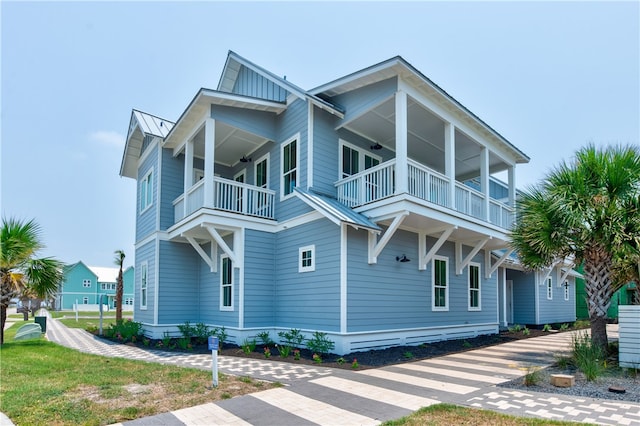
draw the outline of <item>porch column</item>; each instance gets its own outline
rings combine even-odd
[[[483,215],[485,220],[490,222],[490,217],[489,176],[489,150],[484,146],[481,150],[480,160],[481,184],[481,191],[484,196],[483,205]]]
[[[456,209],[455,200],[455,126],[451,123],[445,122],[444,134],[445,154],[445,174],[449,180],[448,195],[447,206],[454,210]]]
[[[399,194],[408,192],[408,163],[407,140],[408,131],[407,116],[407,93],[399,90],[395,95],[395,110],[396,116],[395,133],[396,149],[395,194]]]
[[[506,278],[506,268],[499,268],[497,276],[501,278],[502,284],[501,288],[503,296],[502,304],[502,308],[503,316],[502,314],[503,321],[502,325],[506,328],[508,325],[508,319],[507,308],[508,304],[507,301]]]
[[[211,118],[207,118],[205,121],[204,132],[205,157],[204,174],[204,206],[214,208],[214,190],[215,192],[214,177],[215,149],[215,120]]]
[[[509,193],[508,194],[509,198],[508,205],[515,208],[516,193],[515,172],[515,165],[513,165],[508,168],[508,189]]]
[[[194,142],[192,138],[186,142],[185,147],[185,158],[184,181],[184,188],[183,217],[185,217],[190,213],[188,210],[188,191],[193,184],[194,176],[193,170],[194,148]]]

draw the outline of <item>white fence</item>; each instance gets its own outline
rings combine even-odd
[[[623,367],[640,369],[640,305],[618,305],[619,315],[618,319],[619,325],[619,366]]]

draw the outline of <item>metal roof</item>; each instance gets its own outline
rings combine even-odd
[[[364,215],[353,210],[347,206],[341,203],[335,198],[299,188],[294,189],[297,196],[308,205],[321,213],[330,220],[336,224],[345,223],[356,228],[363,228],[379,232],[383,230],[381,228]]]
[[[165,138],[173,127],[175,123],[141,111],[133,109],[133,114],[137,121],[140,128],[143,133],[163,138]]]
[[[98,282],[112,283],[116,283],[119,271],[119,268],[103,267],[87,266],[97,277]]]

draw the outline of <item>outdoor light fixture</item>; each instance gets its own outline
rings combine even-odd
[[[243,156],[239,161],[244,163],[251,162],[252,160],[251,158],[247,158],[247,157],[243,155]]]
[[[396,257],[396,261],[404,263],[406,262],[410,262],[410,259],[407,258],[406,255],[403,254],[401,257],[399,256]]]
[[[383,148],[382,145],[380,145],[377,141],[375,144],[370,146],[370,149],[373,150],[379,150]]]

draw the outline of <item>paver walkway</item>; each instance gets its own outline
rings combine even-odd
[[[621,402],[499,388],[494,385],[524,376],[527,366],[545,366],[552,363],[554,354],[568,349],[571,333],[558,333],[430,359],[369,370],[354,371],[295,365],[270,360],[266,361],[219,356],[219,371],[226,373],[280,381],[287,386],[123,423],[128,426],[147,425],[372,425],[407,415],[423,406],[444,402],[524,416],[612,425],[640,425],[640,403]],[[48,339],[84,352],[192,367],[211,370],[211,355],[171,354],[106,342],[80,329],[68,329],[56,320],[48,320],[47,333]]]

